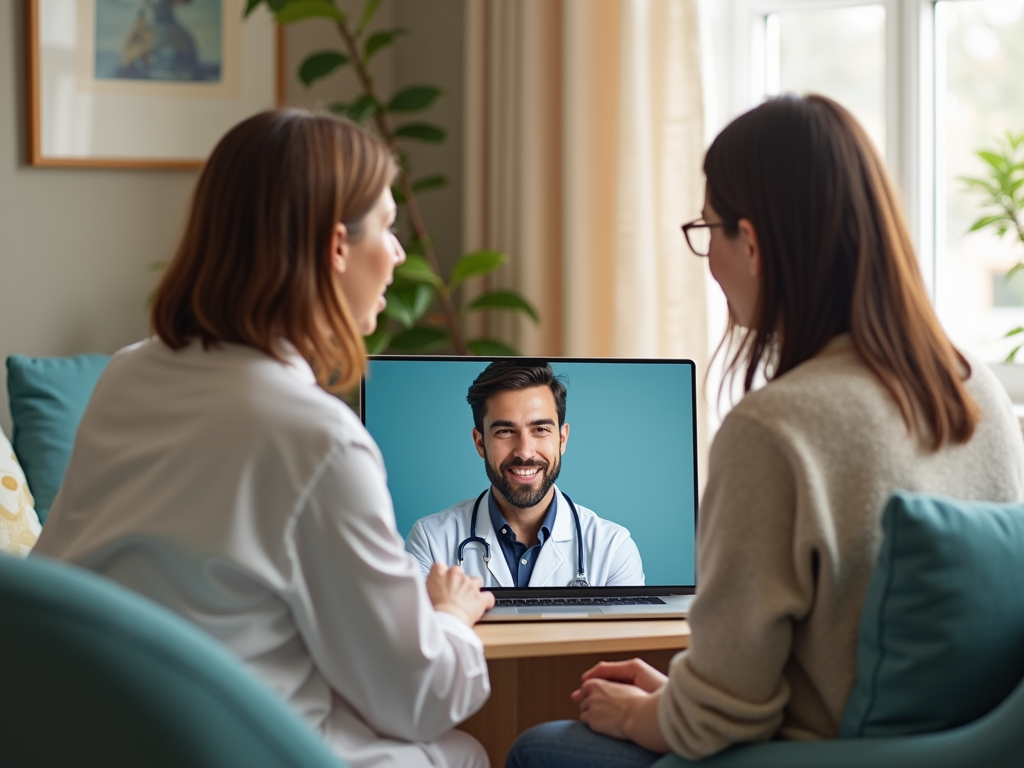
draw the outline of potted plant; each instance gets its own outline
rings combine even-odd
[[[982,198],[983,214],[970,226],[969,233],[984,229],[993,230],[1000,238],[1010,235],[1019,245],[1024,246],[1024,228],[1021,223],[1024,212],[1024,132],[1016,133],[1008,131],[1003,138],[996,138],[994,149],[979,150],[975,154],[985,163],[986,175],[977,177],[961,177],[961,181],[970,189],[978,192]],[[1004,278],[1007,282],[1024,268],[1024,250]],[[1007,353],[1006,362],[1013,363],[1024,344],[1024,340]],[[1008,330],[1005,337],[1014,337],[1024,333],[1024,325]]]
[[[334,0],[247,0],[245,15],[265,4],[282,26],[315,18],[332,20],[338,32],[339,48],[312,53],[301,63],[297,76],[306,86],[343,68],[351,70],[359,86],[358,96],[351,101],[333,103],[327,108],[359,124],[368,125],[392,148],[402,169],[392,191],[408,225],[401,239],[408,258],[396,271],[394,283],[387,289],[387,307],[379,318],[377,330],[365,339],[370,353],[390,352],[415,353],[447,349],[461,355],[514,355],[518,352],[503,341],[491,338],[468,338],[463,324],[468,313],[484,311],[513,311],[539,322],[537,310],[519,293],[509,290],[491,290],[458,307],[454,293],[466,280],[491,273],[507,261],[506,254],[484,249],[462,255],[444,275],[418,202],[418,195],[446,186],[447,180],[443,175],[415,178],[404,145],[409,141],[440,143],[447,137],[443,128],[411,117],[429,108],[442,95],[441,88],[427,84],[410,85],[386,96],[380,93],[367,66],[373,57],[408,32],[404,28],[368,30],[381,0],[363,0],[358,15]]]

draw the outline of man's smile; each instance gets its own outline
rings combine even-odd
[[[535,465],[529,466],[515,466],[507,468],[507,472],[512,475],[515,480],[519,482],[528,483],[533,481],[540,474],[544,467]]]
[[[543,455],[538,452],[531,452],[531,457],[527,460],[510,452],[501,463],[492,463],[485,450],[483,456],[487,476],[497,492],[516,508],[525,509],[534,507],[548,494],[559,474],[561,466],[560,445],[556,448],[552,446],[553,461],[545,461]]]

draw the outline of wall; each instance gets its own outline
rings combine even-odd
[[[24,2],[0,2],[0,287],[0,360],[13,353],[32,355],[65,355],[83,352],[111,352],[144,336],[147,331],[146,298],[157,277],[149,264],[168,257],[175,244],[195,177],[195,171],[164,171],[34,168],[27,165],[25,93],[26,86]],[[0,426],[10,435],[5,371],[0,371]]]
[[[0,288],[0,360],[13,353],[37,356],[114,351],[147,335],[146,298],[158,278],[150,263],[170,257],[180,233],[196,171],[35,168],[26,164],[24,2],[0,2]],[[410,146],[416,176],[445,171],[453,183],[446,189],[423,197],[423,210],[445,263],[451,263],[461,247],[462,16],[464,0],[385,0],[379,12],[382,26],[407,26],[411,33],[377,58],[374,70],[386,94],[393,84],[424,82],[440,85],[447,93],[425,117],[447,128],[449,139],[443,146]],[[294,75],[303,53],[334,45],[333,30],[308,21],[288,28],[286,36],[287,96],[290,103],[309,103],[334,96],[333,89],[346,78],[343,72],[306,94]],[[0,371],[0,425],[9,436],[11,427],[4,371]]]

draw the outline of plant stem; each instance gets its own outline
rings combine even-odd
[[[402,172],[399,179],[404,196],[410,223],[417,239],[423,248],[424,256],[431,267],[442,280],[442,284],[435,287],[453,345],[458,355],[470,355],[469,351],[450,292],[445,284],[431,238],[423,220],[408,173]],[[371,97],[379,107],[380,103],[375,94],[373,84],[365,63],[359,53],[358,42],[346,22],[337,21],[337,25],[349,54],[356,74],[365,94]],[[388,124],[386,115],[382,109],[378,108],[375,113],[375,121],[379,132],[394,154],[398,154],[398,143]]]

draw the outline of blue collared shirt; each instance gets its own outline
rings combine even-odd
[[[514,532],[501,513],[492,491],[488,496],[491,522],[516,587],[527,587],[539,552],[553,530],[557,505],[557,491],[553,498],[538,534],[538,543],[530,547],[518,541]]]

